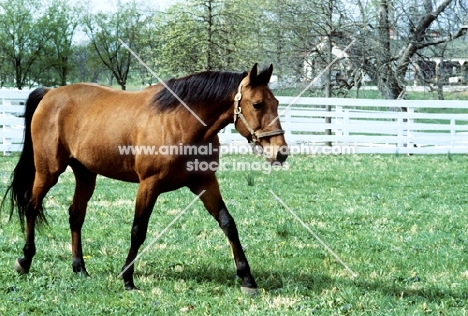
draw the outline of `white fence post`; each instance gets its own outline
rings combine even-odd
[[[407,107],[407,112],[409,115],[407,119],[406,126],[407,124],[406,135],[407,139],[406,143],[406,147],[409,149],[413,147],[414,147],[414,143],[412,142],[413,134],[412,130],[413,126],[414,120],[412,116],[414,112],[414,108],[412,106],[408,106],[410,107]]]
[[[454,145],[454,143],[453,139],[455,138],[456,134],[456,123],[454,118],[450,119],[450,140],[451,138],[450,145],[450,149],[452,149]],[[467,137],[468,139],[468,136]]]
[[[4,145],[3,155],[6,156],[10,155],[11,152],[6,150],[7,148],[10,144],[9,139],[5,137],[2,138],[3,147]],[[5,109],[7,106],[11,105],[11,101],[2,98],[2,103],[3,107],[1,108]],[[2,126],[3,135],[5,135],[7,131],[7,126],[8,125],[4,124]],[[4,110],[2,111],[1,112],[1,117],[6,120],[7,116],[7,114]]]
[[[335,135],[338,136],[342,136],[343,134],[343,110],[341,105],[337,105],[335,109],[336,113],[335,114],[335,124],[336,126],[335,131]]]

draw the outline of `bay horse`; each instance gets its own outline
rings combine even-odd
[[[47,193],[57,182],[60,175],[70,166],[75,176],[76,186],[69,212],[72,250],[72,267],[74,272],[88,275],[83,257],[81,229],[84,222],[88,202],[93,194],[97,175],[139,184],[131,233],[131,246],[122,271],[125,288],[129,290],[136,289],[133,279],[134,263],[139,249],[146,237],[148,222],[157,198],[160,194],[186,186],[201,199],[206,209],[217,221],[230,243],[238,276],[242,279],[241,289],[248,293],[255,293],[257,286],[240,242],[236,225],[223,200],[214,170],[188,170],[186,166],[190,160],[197,159],[213,162],[219,162],[219,145],[218,132],[232,122],[239,133],[255,145],[265,148],[265,159],[273,163],[283,163],[287,157],[287,145],[277,115],[278,102],[268,86],[273,69],[272,65],[258,72],[256,63],[249,72],[220,72],[206,71],[158,84],[137,92],[120,91],[95,84],[73,84],[52,89],[39,87],[30,94],[26,103],[24,146],[2,203],[8,200],[10,204],[10,218],[16,208],[22,229],[26,231],[26,241],[23,250],[24,257],[16,259],[15,268],[18,273],[28,273],[35,253],[35,225],[46,221],[43,205],[43,200]],[[138,154],[121,154],[121,146],[138,146],[193,145],[202,146],[210,143],[213,149],[210,155],[193,154],[189,155],[172,154],[162,155]]]

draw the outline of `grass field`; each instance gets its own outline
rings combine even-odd
[[[136,186],[99,177],[96,191],[90,203],[83,232],[85,259],[92,278],[86,279],[72,273],[67,211],[73,191],[73,175],[67,171],[45,199],[50,225],[37,233],[37,253],[29,275],[19,276],[13,271],[13,262],[21,253],[24,241],[16,218],[9,223],[5,210],[0,217],[0,315],[152,315],[156,314],[233,315],[466,315],[468,305],[468,156],[403,156],[356,155],[344,156],[290,157],[290,170],[275,172],[224,170],[218,174],[225,201],[238,226],[241,238],[260,290],[259,296],[251,298],[240,291],[227,241],[215,222],[206,212],[198,200],[136,263],[135,283],[141,291],[124,291],[122,279],[117,278],[127,253]],[[194,196],[185,189],[160,196],[151,220],[146,245],[153,239],[190,203]],[[317,242],[272,195],[270,189],[277,195],[359,276],[355,278]],[[17,157],[0,157],[1,187],[3,192]],[[261,158],[246,156],[222,157],[229,162],[241,160],[256,161]]]
[[[415,92],[417,91],[407,91],[404,99],[411,100],[438,100],[438,96],[437,91]],[[348,98],[371,99],[380,99],[382,98],[378,90],[369,90],[361,89],[358,95],[355,89],[351,89],[346,96]],[[464,91],[461,87],[459,90],[456,88],[450,92],[450,87],[445,87],[444,94],[445,100],[468,100],[468,91]],[[275,96],[296,96],[300,94],[304,87],[295,88],[273,89]],[[325,97],[325,89],[309,89],[303,93],[302,97]],[[333,90],[332,97],[343,97],[343,94],[337,95],[338,90]]]

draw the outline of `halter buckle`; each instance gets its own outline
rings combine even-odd
[[[238,92],[237,93],[234,98],[234,102],[235,100],[236,102],[241,100],[242,96],[241,92],[240,91]]]

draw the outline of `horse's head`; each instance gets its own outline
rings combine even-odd
[[[254,145],[254,149],[260,150],[267,161],[272,162],[276,161],[283,163],[286,159],[288,155],[288,147],[284,137],[284,132],[281,127],[280,121],[278,117],[278,101],[274,96],[268,86],[273,69],[272,65],[259,73],[255,64],[252,69],[239,85],[237,93],[235,97],[234,114],[234,122],[236,129]]]

